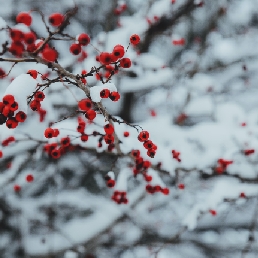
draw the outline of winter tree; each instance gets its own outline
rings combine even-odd
[[[116,0],[8,1],[0,0],[0,144],[0,226],[0,257],[56,258],[86,258],[107,257],[136,258],[144,257],[157,258],[185,258],[258,257],[258,160],[258,101],[257,73],[258,67],[258,0]]]

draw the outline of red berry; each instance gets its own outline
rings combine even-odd
[[[125,131],[127,132],[124,132],[124,137],[128,137],[129,136],[129,132]]]
[[[26,120],[27,116],[23,111],[19,111],[15,116],[16,121],[20,122],[24,122]]]
[[[61,153],[60,149],[54,149],[51,153],[51,157],[55,159],[56,159],[60,158],[61,154]]]
[[[239,196],[241,198],[246,198],[246,196],[244,192],[241,192]]]
[[[70,48],[70,52],[74,55],[78,55],[81,51],[81,46],[82,45],[78,44],[75,43],[71,45]]]
[[[122,58],[120,61],[120,66],[124,68],[130,68],[131,66],[131,60],[128,58]]]
[[[145,141],[143,145],[145,147],[143,148],[149,149],[153,148],[153,144],[154,145],[152,141],[150,140],[146,140],[148,141]]]
[[[181,184],[178,184],[178,188],[182,190],[185,189],[185,185],[183,183],[179,183]]]
[[[141,142],[144,142],[148,140],[149,138],[149,132],[147,131],[144,131],[140,132],[138,136],[138,140]]]
[[[24,23],[25,25],[30,26],[32,22],[32,18],[30,14],[25,12],[20,12],[16,17],[16,22],[19,23]]]
[[[94,120],[96,116],[96,112],[94,110],[90,109],[85,113],[85,117],[90,120]]]
[[[59,134],[59,130],[57,129],[52,129],[54,130],[54,134],[53,137],[57,137]]]
[[[32,78],[33,77],[35,80],[37,78],[38,72],[35,70],[28,70],[27,74],[30,74]]]
[[[10,36],[13,41],[21,41],[23,39],[24,35],[22,31],[18,29],[11,29],[10,32]]]
[[[33,44],[36,40],[36,35],[32,32],[26,32],[28,33],[24,33],[24,42],[29,45]]]
[[[34,97],[36,101],[40,101],[39,102],[44,100],[45,96],[45,94],[41,91],[39,91],[35,93]]]
[[[105,65],[107,65],[111,63],[112,61],[111,54],[107,52],[102,52],[99,57],[100,64],[101,63]]]
[[[18,104],[15,100],[15,102],[11,104],[9,108],[11,112],[12,110],[13,112],[17,110],[18,108]]]
[[[112,144],[114,141],[114,136],[109,134],[108,134],[104,136],[104,140],[106,143],[107,144]]]
[[[103,89],[100,93],[100,97],[103,98],[108,98],[110,94],[110,93],[109,89]]]
[[[33,175],[29,174],[26,176],[26,181],[30,183],[30,181],[31,183],[34,179]]]
[[[0,158],[4,157],[3,156],[3,153],[0,149]]]
[[[169,193],[169,189],[168,188],[164,188],[163,187],[162,192],[164,195],[168,195]]]
[[[106,134],[113,134],[114,130],[114,129],[113,125],[109,124],[107,124],[104,126],[104,130]]]
[[[114,91],[115,92],[111,92],[109,95],[109,97],[111,100],[116,102],[117,101],[120,99],[120,94],[119,93]]]
[[[49,18],[49,23],[53,26],[60,26],[64,20],[64,16],[62,14],[58,13],[54,13],[50,15]]]
[[[86,111],[87,111],[91,108],[92,104],[91,100],[89,99],[82,99],[82,100],[78,102],[78,106],[81,110]]]
[[[117,58],[121,58],[123,57],[125,53],[124,48],[122,45],[116,45],[113,50],[112,54]]]
[[[42,56],[46,61],[53,62],[58,58],[58,54],[56,50],[51,48],[44,48],[43,53],[42,51]]]
[[[18,126],[18,122],[15,118],[11,117],[12,118],[8,118],[6,122],[6,126],[10,129],[13,129],[17,127]]]
[[[47,128],[44,133],[44,134],[46,138],[50,138],[54,137],[54,130],[51,128]]]
[[[15,100],[13,95],[7,94],[9,95],[5,95],[2,100],[3,100],[3,104],[5,105],[9,105],[13,104]]]
[[[147,155],[152,158],[154,158],[154,157],[156,153],[157,152],[153,149],[149,149],[147,152]]]
[[[70,138],[68,137],[63,137],[65,138],[61,138],[61,145],[64,147],[68,147],[70,144]]]
[[[83,33],[78,36],[78,40],[79,44],[84,45],[82,46],[87,46],[90,42],[90,36],[89,38],[88,34]]]
[[[34,99],[35,100],[32,100],[30,104],[30,108],[34,111],[36,111],[40,110],[41,105],[40,102]]]
[[[115,186],[115,180],[109,179],[111,180],[109,180],[106,182],[107,186],[111,188]]]
[[[212,216],[216,216],[217,214],[216,210],[210,209],[209,212],[210,212]]]
[[[21,190],[21,186],[17,184],[16,183],[13,187],[13,188],[15,192],[19,192]]]
[[[81,137],[81,141],[85,142],[88,141],[88,135],[86,134],[82,134]]]
[[[132,156],[136,158],[140,157],[140,151],[138,150],[132,150],[131,152]]]
[[[140,40],[140,39],[139,35],[135,34],[133,34],[130,38],[130,40],[131,44],[135,45],[139,44]]]

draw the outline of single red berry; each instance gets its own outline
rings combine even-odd
[[[45,97],[45,94],[41,91],[37,91],[39,92],[36,92],[34,96],[35,100],[39,101],[43,101]]]
[[[131,44],[135,45],[139,44],[140,40],[140,39],[139,35],[135,34],[133,34],[130,38],[130,40]]]
[[[21,186],[17,184],[16,183],[13,187],[14,191],[16,192],[20,192],[21,188]]]
[[[60,133],[58,129],[52,129],[54,130],[54,134],[53,137],[57,137],[59,134]]]
[[[13,117],[9,118],[8,118],[6,122],[6,126],[10,129],[13,129],[17,127],[18,125],[18,121]]]
[[[20,57],[25,49],[23,44],[19,41],[16,41],[12,42],[12,43],[8,50],[9,52],[18,57]]]
[[[45,61],[53,62],[58,58],[58,54],[56,50],[51,48],[44,48],[43,52],[42,50],[42,55],[43,59],[47,60]]]
[[[244,192],[241,192],[239,196],[241,198],[246,198],[246,196]]]
[[[143,145],[145,147],[143,148],[149,149],[153,148],[153,144],[154,145],[152,141],[150,140],[146,140],[148,141],[145,141]]]
[[[92,103],[90,99],[83,99],[78,102],[78,106],[81,110],[86,111],[87,111],[92,107]]]
[[[87,134],[82,134],[81,137],[81,141],[85,142],[88,141],[88,137],[89,138]]]
[[[63,137],[65,138],[61,138],[61,145],[64,147],[68,147],[70,144],[70,138],[68,137]]]
[[[179,183],[181,184],[178,184],[178,188],[182,190],[186,189],[185,188],[185,185],[183,183]]]
[[[60,149],[54,149],[51,153],[51,157],[55,159],[56,159],[60,158],[61,154],[61,153]]]
[[[120,61],[120,66],[124,68],[130,68],[131,66],[131,60],[128,58],[122,58]]]
[[[28,70],[27,74],[31,74],[29,75],[35,79],[37,78],[38,72],[35,70]]]
[[[36,35],[32,32],[26,32],[28,33],[24,33],[24,42],[29,45],[33,44],[36,40]]]
[[[104,90],[100,91],[100,97],[103,98],[108,98],[110,94],[110,93],[109,89],[102,89]]]
[[[170,191],[169,190],[168,188],[164,188],[163,187],[162,192],[164,195],[168,195]]]
[[[64,20],[64,16],[62,14],[58,13],[54,13],[50,15],[49,18],[49,23],[53,26],[60,26]]]
[[[0,158],[4,157],[3,156],[3,153],[0,149]]]
[[[81,51],[81,45],[79,44],[73,43],[70,47],[70,52],[74,55],[78,55]]]
[[[153,149],[148,149],[147,154],[149,157],[154,158],[154,157],[156,153],[157,152]]]
[[[113,125],[109,124],[107,124],[104,126],[104,130],[106,134],[113,134],[114,130],[114,129]]]
[[[104,140],[106,143],[107,144],[112,144],[114,141],[114,136],[109,134],[108,134],[104,136]]]
[[[116,45],[113,50],[112,54],[117,58],[122,58],[124,56],[125,52],[124,47],[121,45]]]
[[[17,29],[11,29],[10,32],[10,36],[13,41],[21,41],[23,39],[24,35],[24,34],[21,30]]]
[[[78,40],[79,44],[84,45],[82,46],[87,46],[90,42],[90,38],[88,34],[83,33],[78,36]]]
[[[90,120],[94,120],[96,116],[96,111],[95,111],[91,109],[90,109],[85,113],[85,117]]]
[[[20,122],[24,122],[25,121],[27,117],[26,113],[22,112],[24,111],[19,111],[15,116],[16,121]]]
[[[146,175],[145,178],[146,182],[148,182],[152,181],[152,176],[148,175]]]
[[[107,186],[111,188],[115,186],[115,180],[109,179],[111,180],[109,180],[106,182]]]
[[[12,110],[13,112],[17,110],[18,108],[18,104],[15,100],[10,106],[9,108],[11,112]]]
[[[210,209],[209,212],[210,212],[212,216],[216,216],[217,214],[216,210]]]
[[[110,93],[109,96],[109,97],[111,100],[116,102],[117,101],[120,99],[120,94],[117,92],[114,91]]]
[[[39,101],[35,99],[31,101],[30,106],[31,110],[36,111],[40,110],[41,105]]]
[[[26,12],[20,12],[16,17],[16,22],[18,23],[22,23],[28,26],[30,26],[32,22],[32,18],[30,14]]]
[[[33,175],[29,174],[26,176],[26,181],[30,183],[30,181],[31,183],[34,179]]]
[[[127,131],[124,132],[124,137],[128,137],[129,136],[129,132]]]
[[[149,132],[147,131],[143,131],[139,133],[138,138],[138,139],[140,142],[144,142],[148,140],[150,135],[149,136]]]
[[[99,57],[99,60],[101,64],[107,65],[111,63],[112,61],[111,54],[107,52],[102,52]]]
[[[3,100],[3,104],[5,105],[9,105],[13,104],[15,100],[13,95],[7,94],[9,95],[5,95],[2,100]]]
[[[54,137],[54,130],[51,128],[47,128],[44,133],[44,134],[46,138],[50,138]]]
[[[5,71],[1,68],[0,69],[0,78],[2,78],[6,76],[6,75]]]
[[[138,150],[132,150],[131,152],[132,156],[136,158],[140,157],[140,151]]]

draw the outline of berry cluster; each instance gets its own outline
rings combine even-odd
[[[147,149],[147,155],[152,158],[154,158],[155,154],[156,154],[157,146],[150,140],[149,139],[149,132],[147,131],[143,131],[141,132],[140,132],[138,136],[138,140],[143,143],[144,148]]]
[[[220,174],[224,172],[230,164],[234,163],[233,162],[232,160],[218,159],[218,165],[215,169],[216,172]]]
[[[41,91],[37,91],[34,95],[34,99],[32,99],[31,103],[30,101],[30,106],[31,110],[40,112],[41,108],[41,103],[44,99],[45,98],[45,94]]]
[[[83,99],[78,102],[78,107],[83,111],[85,111],[85,116],[88,120],[92,120],[91,121],[95,119],[96,115],[96,111],[92,109],[91,110],[92,105],[92,101],[90,99],[86,98],[87,99]]]
[[[169,193],[169,189],[165,187],[166,188],[163,188],[159,185],[151,186],[153,185],[147,184],[146,187],[146,191],[151,194],[153,194],[159,192],[163,193],[164,195],[168,195]]]
[[[118,204],[128,204],[127,193],[124,191],[120,191],[116,190],[116,192],[115,190],[111,198]]]
[[[90,42],[90,38],[88,34],[84,33],[77,35],[76,39],[76,43],[73,43],[70,47],[70,52],[74,55],[79,55],[82,51],[82,46],[87,46]],[[84,60],[87,56],[87,53],[84,51],[83,50],[84,54],[83,58]]]
[[[6,123],[6,125],[9,129],[13,129],[17,127],[19,122],[21,123],[25,121],[27,117],[26,113],[22,111],[18,111],[19,106],[18,103],[17,101],[16,103],[14,96],[10,94],[3,96],[2,102],[0,102],[0,125]]]

